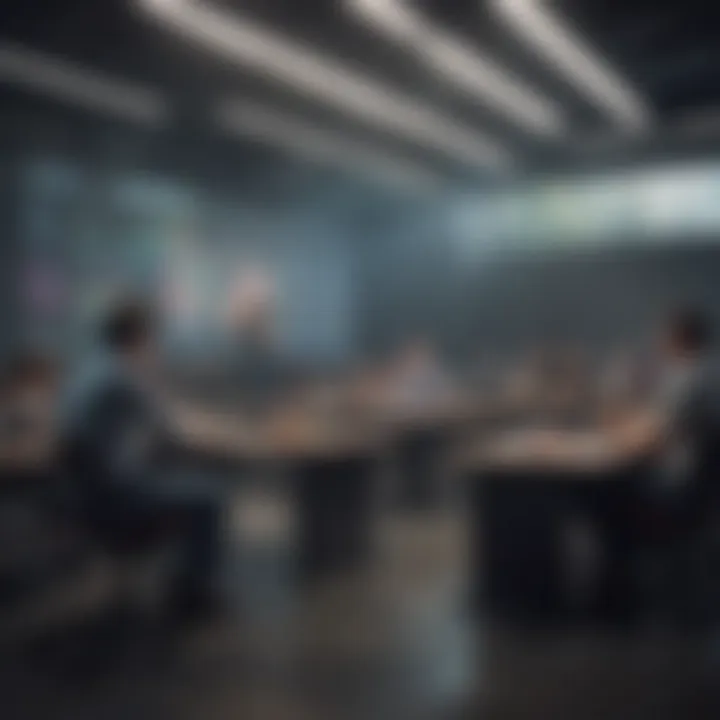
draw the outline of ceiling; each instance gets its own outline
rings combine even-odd
[[[717,153],[720,143],[720,42],[720,3],[713,0],[389,0],[127,0],[5,0],[0,7],[0,47],[28,48],[109,77],[149,88],[167,103],[168,121],[201,134],[230,134],[218,119],[221,107],[245,108],[250,106],[314,129],[306,144],[325,133],[347,144],[355,158],[389,158],[451,182],[481,182],[498,177],[576,170]],[[532,37],[539,24],[521,6],[549,13],[589,54],[568,69],[557,60],[565,41]],[[502,73],[488,96],[481,65],[454,74],[452,63],[470,59],[491,64]],[[233,33],[235,21],[262,33],[255,50]],[[202,14],[173,23],[176,3]],[[293,45],[288,57],[262,39],[267,31],[274,41]],[[275,127],[255,113],[254,137]],[[209,10],[222,42],[202,25]],[[598,67],[609,74],[595,84],[587,79]],[[506,98],[506,89],[516,82],[523,97]],[[377,109],[378,87],[392,107]],[[313,77],[319,55],[325,74]],[[373,87],[365,99],[363,82]],[[243,132],[231,141],[245,143]],[[350,77],[354,86],[340,88]]]

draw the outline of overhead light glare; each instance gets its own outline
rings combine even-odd
[[[166,26],[247,68],[329,105],[351,116],[381,128],[407,140],[411,140],[469,164],[491,170],[502,169],[512,165],[512,159],[506,149],[492,139],[451,119],[420,101],[396,91],[366,75],[337,63],[337,61],[246,18],[190,0],[136,0],[149,12]]]
[[[396,187],[424,192],[437,189],[440,184],[440,178],[426,169],[410,161],[389,156],[364,143],[350,139],[338,133],[321,129],[311,123],[295,118],[258,104],[229,101],[217,107],[216,119],[220,127],[227,132],[276,147],[321,164],[339,167],[365,175],[368,179],[386,182]]]
[[[161,126],[170,114],[167,104],[158,93],[146,87],[109,77],[94,70],[80,66],[66,60],[16,45],[0,45],[0,82],[4,82],[59,99],[92,111],[110,115],[146,126]]]
[[[467,95],[489,107],[525,130],[536,134],[551,136],[561,134],[566,128],[562,110],[557,104],[542,96],[493,59],[453,34],[439,28],[406,0],[346,0],[346,5],[353,15],[398,44],[410,50],[434,73],[454,85]]]
[[[528,42],[541,57],[569,82],[573,85],[578,92],[616,123],[630,131],[637,131],[645,128],[650,122],[651,112],[646,102],[634,88],[596,50],[592,48],[541,0],[491,0],[492,6],[500,17]]]

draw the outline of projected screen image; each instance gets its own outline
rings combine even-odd
[[[288,356],[308,361],[344,358],[351,352],[354,332],[351,272],[338,229],[327,224],[272,211],[208,199],[202,192],[152,176],[136,175],[99,179],[65,162],[31,163],[23,177],[18,286],[23,340],[65,352],[84,348],[90,336],[88,328],[112,299],[130,293],[153,299],[164,312],[169,340],[189,358],[213,355],[234,342],[230,307],[239,276],[246,276],[251,268],[259,268],[273,287],[273,310],[278,342]]]

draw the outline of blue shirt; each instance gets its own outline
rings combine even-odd
[[[123,365],[120,359],[109,354],[101,354],[90,359],[71,380],[61,401],[59,425],[63,442],[79,451],[92,467],[95,481],[112,485],[142,482],[152,466],[155,446],[164,429],[161,413],[151,391]]]

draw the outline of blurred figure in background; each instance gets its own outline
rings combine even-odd
[[[54,414],[58,376],[57,369],[51,361],[39,354],[28,353],[20,355],[10,362],[2,381],[2,401],[0,407],[0,428],[5,437],[34,433],[49,429]]]
[[[231,303],[231,331],[234,335],[232,357],[231,382],[234,387],[233,395],[243,411],[253,415],[263,415],[270,411],[282,397],[288,386],[288,371],[277,344],[276,303],[273,287],[268,278],[258,270],[241,276],[237,282]]]
[[[512,407],[537,421],[563,425],[583,422],[590,415],[594,398],[594,387],[590,363],[583,350],[574,346],[545,346],[528,353],[517,368],[511,372],[506,382],[505,400]]]
[[[349,404],[352,411],[362,416],[371,417],[383,412],[383,405],[389,389],[393,368],[385,357],[372,360],[367,360],[355,369],[348,381],[347,395]]]
[[[547,390],[546,384],[548,372],[550,354],[546,348],[536,348],[529,351],[522,357],[517,365],[508,369],[503,385],[503,400],[513,407],[528,413],[537,412],[542,406]]]
[[[0,505],[0,602],[11,599],[31,587],[49,570],[61,566],[68,546],[68,535],[60,530],[56,512],[58,501],[52,457],[57,384],[57,369],[51,360],[38,353],[22,353],[10,362],[2,379],[2,395],[0,403],[0,452],[2,456],[2,501]]]
[[[117,528],[118,533],[134,533],[137,527],[171,518],[181,529],[181,565],[173,597],[181,610],[197,611],[214,605],[214,585],[220,557],[220,509],[215,499],[199,488],[180,487],[161,460],[160,450],[173,436],[168,419],[161,410],[157,396],[157,328],[152,314],[143,304],[124,302],[113,308],[102,325],[100,345],[70,383],[61,410],[61,444],[70,478],[77,485],[84,511],[91,524]]]
[[[467,388],[474,396],[488,400],[495,399],[502,389],[504,369],[506,365],[504,358],[497,354],[491,353],[485,348],[478,350],[467,367],[464,375]]]
[[[457,385],[442,363],[433,345],[427,339],[418,339],[410,342],[402,349],[394,362],[387,378],[384,396],[384,404],[390,412],[408,413],[412,414],[416,412],[420,414],[442,408],[456,401],[459,397]]]

